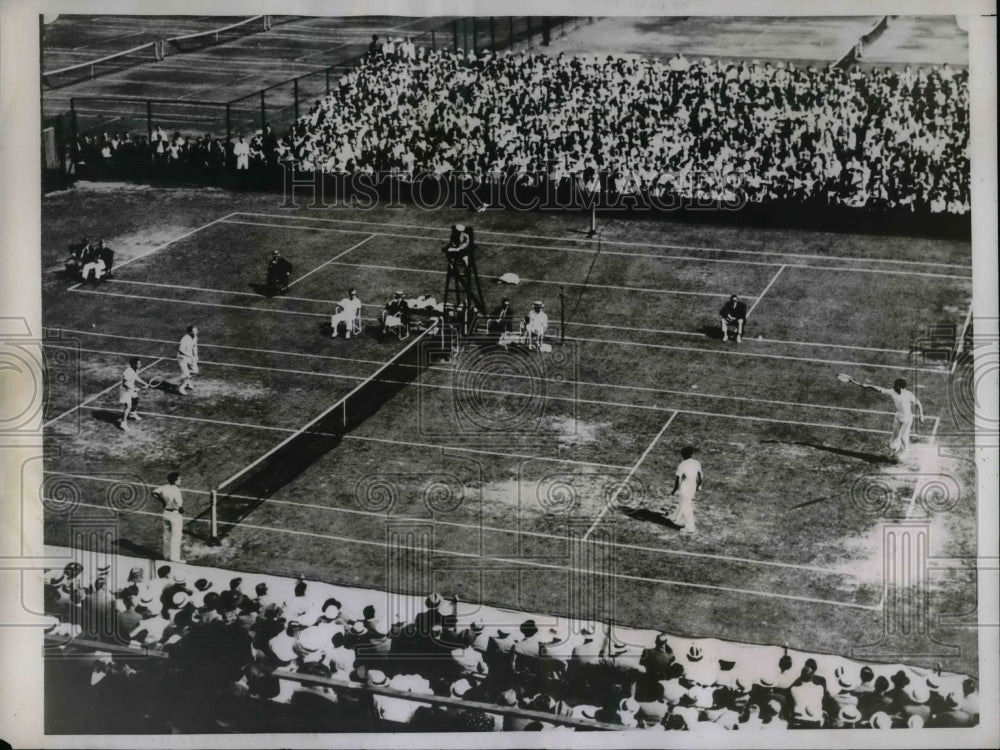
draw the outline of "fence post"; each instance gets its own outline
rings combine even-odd
[[[73,152],[75,153],[76,146],[78,139],[78,130],[77,115],[75,107],[75,97],[71,97],[70,102],[70,123],[72,143]]]
[[[476,53],[477,51],[477,29],[476,16],[471,17],[472,31],[472,42],[473,52]]]
[[[299,79],[295,78],[293,81],[294,97],[294,115],[296,121],[299,117]]]
[[[458,20],[456,19],[453,23],[454,50],[457,52],[459,48],[458,39]]]
[[[325,71],[325,90],[326,94],[330,94],[330,68],[328,67]]]
[[[431,31],[432,45],[432,49],[436,50],[436,38],[435,29],[432,28]]]
[[[226,139],[227,147],[231,142],[231,103],[227,102],[225,106]]]
[[[527,28],[527,35],[526,42],[529,50],[531,46],[531,37],[532,33],[531,24],[531,16],[526,16]]]
[[[496,44],[495,21],[495,17],[489,17],[490,35],[491,45],[491,49],[494,54],[496,53]]]
[[[147,136],[150,143],[152,142],[152,100],[146,99],[147,111]]]
[[[266,115],[265,94],[265,90],[261,89],[260,94],[261,120],[261,129],[263,130],[266,125]]]

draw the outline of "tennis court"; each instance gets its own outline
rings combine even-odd
[[[838,372],[885,386],[903,376],[917,392],[929,417],[914,442],[930,446],[948,409],[948,362],[923,352],[926,330],[946,323],[961,329],[972,293],[968,243],[681,225],[621,218],[603,221],[601,239],[585,237],[582,217],[488,212],[475,217],[479,269],[489,307],[508,295],[519,315],[540,298],[550,313],[551,354],[465,346],[454,363],[417,361],[421,340],[378,336],[376,316],[395,289],[441,297],[448,226],[470,215],[446,211],[284,211],[248,196],[213,213],[200,206],[188,228],[152,247],[132,248],[111,281],[95,288],[47,275],[45,324],[62,335],[49,346],[77,351],[83,384],[79,394],[54,391],[47,406],[47,484],[72,481],[86,506],[105,507],[125,485],[139,488],[120,514],[121,536],[136,549],[158,550],[161,516],[147,493],[175,466],[182,471],[190,516],[189,559],[246,570],[258,569],[372,586],[399,587],[398,560],[428,554],[434,587],[480,601],[553,613],[567,612],[604,585],[609,617],[651,626],[765,641],[778,631],[814,644],[819,626],[832,651],[879,624],[883,591],[865,543],[879,519],[858,510],[858,478],[894,471],[883,456],[892,420],[889,399],[836,382]],[[695,444],[707,478],[696,509],[699,535],[686,540],[662,521],[681,447]],[[126,434],[117,430],[117,381],[128,355],[143,358],[141,377],[164,376],[166,385],[143,393],[139,409],[145,419]],[[193,395],[177,396],[176,342],[188,324],[198,325],[202,372]],[[363,397],[373,375],[382,388],[348,430],[321,419],[304,439],[297,433],[361,385]],[[329,338],[328,317],[349,286],[358,288],[366,330],[351,341]],[[734,290],[752,309],[743,344],[719,341],[716,310]],[[273,247],[294,262],[293,282],[286,296],[269,298],[258,291]],[[918,514],[912,482],[899,481],[889,502],[896,515]],[[209,490],[219,485],[220,547],[209,547]],[[49,514],[46,531],[55,541],[66,532],[60,515]],[[515,270],[519,286],[496,286],[493,279]],[[290,438],[283,462],[267,455]]]

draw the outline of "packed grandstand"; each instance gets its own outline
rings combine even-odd
[[[340,730],[507,731],[607,729],[745,731],[821,728],[899,728],[975,726],[980,717],[977,681],[963,675],[896,664],[865,663],[830,655],[633,631],[590,621],[552,627],[536,616],[501,613],[430,593],[412,618],[400,619],[386,610],[386,596],[300,579],[242,575],[184,565],[134,565],[116,577],[109,564],[90,570],[73,562],[44,574],[48,645],[82,653],[86,658],[63,661],[57,684],[77,710],[60,712],[59,728],[79,733],[107,730],[103,717],[112,713],[117,731],[137,733],[242,730],[283,726]],[[173,707],[168,714],[157,709],[165,702]],[[419,698],[443,698],[431,704]]]
[[[465,174],[488,182],[515,179],[527,184],[578,185],[591,192],[643,196],[656,203],[672,198],[716,200],[727,205],[776,202],[961,215],[970,211],[968,73],[946,65],[864,70],[751,61],[686,60],[679,54],[667,62],[622,56],[605,58],[433,50],[402,43],[375,50],[280,137],[270,127],[226,141],[211,134],[187,135],[155,128],[151,136],[107,132],[78,137],[75,159],[82,169],[121,173],[155,165],[165,172],[193,174],[229,169],[258,171],[286,162],[302,172],[403,177]]]

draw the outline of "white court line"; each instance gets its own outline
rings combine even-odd
[[[718,591],[770,598],[774,598],[872,611],[880,611],[883,605],[865,605],[787,594],[757,591],[738,588],[665,579],[658,579],[610,572],[593,568],[582,569],[532,560],[504,558],[435,548],[434,554],[439,555],[486,560],[502,564],[556,570],[591,575],[595,574],[617,579]],[[287,529],[273,526],[262,526],[241,521],[235,527],[281,534],[288,534],[344,543],[417,551],[425,552],[426,548],[393,543],[339,536],[295,529]],[[117,512],[161,518],[163,513],[120,508]],[[193,518],[186,523],[211,524],[210,519]],[[107,506],[81,502],[77,505],[107,510]]]
[[[293,434],[263,454],[253,462],[220,483],[219,490],[228,485],[255,467],[282,448],[298,435],[305,432],[324,418],[331,414],[339,407],[344,406],[344,421],[346,427],[346,401],[365,385],[363,381],[334,404],[326,409]],[[385,363],[366,379],[374,379],[394,362],[396,358],[415,346],[436,330],[436,325],[430,328],[425,334],[418,336],[404,347],[390,360]]]
[[[573,397],[562,397],[549,394],[544,397],[549,401],[553,401],[660,412],[676,412],[684,414],[781,424],[790,424],[876,434],[891,434],[891,430],[884,430],[826,423],[776,419],[746,415],[718,413],[696,410],[677,409],[669,407]],[[200,364],[234,368],[305,375],[342,380],[363,381],[367,380],[372,376],[355,376],[313,371],[304,371],[286,368],[279,368],[213,361],[201,360]],[[458,391],[519,398],[536,398],[536,394],[491,389],[422,383],[420,387],[441,390]],[[118,355],[130,353],[107,350],[97,350],[48,344],[53,348],[96,353]]]
[[[613,506],[619,495],[625,488],[639,467],[645,459],[676,416],[678,412],[675,411],[668,419],[663,426],[644,451],[629,472],[624,482],[620,483],[611,497],[587,531],[582,537],[582,541],[586,541],[595,528],[597,527],[607,511]]]
[[[717,292],[699,292],[624,286],[564,281],[553,281],[521,277],[521,282],[560,286],[583,287],[589,289],[676,295],[721,298],[725,297],[725,293]],[[338,261],[335,265],[350,267],[401,272],[446,275],[446,271],[431,269],[407,267],[387,266],[375,264],[367,264]],[[743,295],[751,300],[756,298],[750,295]]]
[[[334,262],[378,236],[377,234],[372,234],[359,242],[303,275],[288,284],[289,288],[330,264]]]
[[[202,231],[216,224],[223,222],[235,214],[231,213],[193,229],[158,246],[144,253],[132,257],[120,263],[116,263],[113,268],[114,272],[125,266],[139,259],[144,258],[194,234]]]
[[[603,239],[600,244],[608,245],[688,250],[703,252],[715,252],[736,254],[802,258],[806,259],[869,263],[878,263],[971,269],[970,265],[908,260],[880,259],[859,257],[747,250],[726,249],[717,247],[624,241]],[[248,212],[236,212],[236,215],[345,224],[370,225],[445,232],[450,230],[419,225],[385,222],[370,222],[341,219],[325,219],[314,217]],[[483,230],[476,230],[476,235],[494,235],[502,237],[517,237],[558,242],[575,242],[591,244],[597,244],[598,240],[495,231]],[[602,255],[610,251],[601,249]],[[663,257],[653,255],[649,257]]]
[[[117,382],[98,393],[90,397],[59,415],[49,420],[42,425],[43,430],[55,422],[72,413],[80,409],[84,408],[93,401],[120,386]],[[147,366],[140,368],[137,374],[153,367],[167,358],[158,358]]]
[[[793,346],[804,346],[841,349],[907,355],[911,354],[911,350],[846,345],[818,342],[780,340],[763,337],[759,339],[748,339],[748,341],[755,341]],[[632,326],[620,326],[604,324],[583,323],[576,321],[566,321],[564,325],[623,331],[631,331],[635,332],[674,335],[709,339],[709,335],[703,332],[683,331],[668,329],[655,329]]]
[[[858,574],[813,565],[764,560],[734,556],[625,543],[620,541],[592,540],[592,544],[608,544],[620,549],[629,549],[637,551],[656,553],[669,556],[698,558],[752,565],[813,572],[844,578],[858,579]],[[278,499],[273,497],[259,498],[237,494],[228,495],[236,499],[257,500],[268,503],[384,519],[390,517],[394,519],[428,521],[426,517],[413,518],[405,516],[391,515],[386,512],[365,511],[357,509]],[[575,541],[577,539],[560,535],[526,530],[521,528],[506,528],[433,519],[433,525],[475,530],[481,530],[518,536],[529,536],[561,542]],[[100,477],[46,469],[42,473],[97,482],[114,484],[123,483],[120,478]],[[194,489],[185,484],[184,492],[201,495],[211,495],[210,491]],[[130,485],[152,488],[156,485],[137,482],[123,482]]]
[[[627,341],[619,339],[614,340],[598,339],[582,337],[566,336],[566,340],[622,346],[627,346],[709,353],[713,353],[730,356],[739,356],[797,361],[818,364],[847,365],[865,368],[876,368],[931,373],[948,375],[948,371],[944,369],[910,367],[906,365],[894,365],[795,357],[787,355],[780,355],[748,352],[729,349],[722,349],[714,350],[665,344],[661,344]]]
[[[793,268],[823,271],[840,271],[954,279],[971,280],[971,276],[964,276],[925,272],[831,266],[817,266],[805,264],[791,264]],[[628,253],[608,250],[601,253],[605,255],[616,255],[663,260],[681,260],[702,263],[727,263],[741,266],[754,265],[775,266],[783,265],[775,262],[760,262],[729,259],[636,253]],[[224,223],[239,225],[245,225],[309,231],[330,232],[345,232],[350,230],[332,228],[258,222],[230,219]],[[563,252],[577,252],[593,255],[594,251],[578,248],[532,245],[513,243],[502,243],[480,242],[478,246],[495,246],[513,248]],[[416,240],[439,241],[440,238],[421,236],[410,234],[395,234],[387,232],[379,232],[378,236]]]
[[[782,272],[787,267],[783,264],[775,274],[765,288],[760,294],[748,311],[746,316],[748,318],[753,311],[767,292],[775,282]]]
[[[781,345],[843,349],[853,351],[867,351],[883,353],[910,355],[911,350],[836,344],[827,342],[796,341],[767,338],[761,338],[756,341]],[[566,321],[565,325],[621,331],[673,335],[709,339],[708,334],[700,332],[588,323],[576,321]],[[258,293],[199,287],[124,279],[115,279],[116,284],[127,284],[201,292],[244,296],[260,299],[266,299]],[[279,299],[334,305],[336,300],[329,299],[309,298],[283,294]],[[83,334],[108,336],[111,334],[99,334],[83,330],[75,330],[63,327],[67,331]],[[255,350],[271,353],[281,353],[296,356],[321,356],[319,355],[304,355],[293,352],[274,352],[270,350]],[[379,304],[367,304],[363,306],[381,308]],[[51,269],[54,273],[63,269]],[[247,307],[248,310],[263,309]],[[137,338],[134,340],[155,340]],[[239,347],[218,347],[237,349]]]
[[[443,450],[499,457],[536,460],[557,463],[618,470],[626,470],[627,466],[614,464],[556,457],[494,451],[464,447],[422,443],[412,441],[347,434],[343,435],[313,431],[309,434],[327,437],[339,436],[346,440],[379,443],[434,450]],[[146,416],[159,418],[265,431],[288,433],[299,433],[299,429],[186,416],[145,410],[141,413]],[[106,410],[105,406],[81,406],[79,408],[95,411]]]
[[[823,409],[868,414],[893,415],[894,411],[881,410],[769,399],[760,399],[722,394],[702,393],[694,394],[690,391],[584,381],[570,381],[578,386],[655,393],[753,403]],[[383,364],[385,360],[376,360],[333,356],[308,353],[198,343],[201,349],[214,348],[228,350],[271,354],[338,361],[361,364]],[[171,340],[125,336],[54,327],[65,332],[132,341],[140,341],[175,345]],[[533,379],[533,376],[505,372],[504,378]],[[440,366],[432,366],[427,369],[440,372],[453,372],[453,368]],[[470,370],[469,375],[491,374],[485,370]],[[104,350],[87,349],[78,350],[103,354]],[[54,341],[51,345],[56,346]]]
[[[319,313],[312,313],[271,308],[255,307],[217,303],[212,303],[188,300],[182,300],[130,294],[107,292],[91,289],[77,289],[72,287],[66,291],[104,296],[138,299],[161,302],[220,308],[236,309],[248,311],[263,312],[313,317],[326,319],[330,315]]]
[[[775,262],[748,261],[741,259],[726,259],[630,252],[622,251],[605,250],[600,254],[608,256],[634,257],[657,260],[681,260],[702,263],[706,262],[735,264],[740,266],[755,265],[774,267],[782,264]],[[593,255],[595,251],[583,248],[562,247],[506,242],[476,242],[479,247],[498,247],[576,253]],[[317,232],[358,233],[363,230],[349,230],[340,228],[305,226],[301,225],[258,222],[230,219],[224,223],[239,225],[245,225],[309,231]],[[381,231],[377,234],[383,237],[438,242],[443,238],[410,234],[401,234]]]

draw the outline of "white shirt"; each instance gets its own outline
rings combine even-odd
[[[888,389],[878,388],[879,392],[892,398],[896,408],[896,418],[904,422],[913,420],[913,409],[914,405],[917,401],[915,394],[905,388],[898,394],[892,389]]]
[[[121,385],[122,391],[134,395],[136,388],[136,382],[138,375],[136,370],[130,365],[125,368],[122,378]]]
[[[676,476],[679,480],[679,490],[686,490],[692,493],[696,490],[698,482],[702,469],[700,462],[693,458],[689,458],[682,461],[677,467],[676,472]]]
[[[528,314],[528,326],[534,330],[539,330],[544,331],[548,325],[548,316],[544,311],[531,309]]]
[[[161,500],[164,504],[164,510],[168,512],[182,510],[183,504],[182,492],[179,486],[171,484],[165,484],[153,490],[153,495]]]
[[[342,299],[338,304],[342,308],[343,312],[348,314],[352,317],[357,315],[362,305],[361,301],[357,296]]]
[[[197,358],[197,341],[196,337],[190,334],[185,334],[180,341],[178,355],[184,358],[196,360]]]

